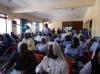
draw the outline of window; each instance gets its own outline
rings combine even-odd
[[[34,22],[33,21],[32,28],[32,32],[36,33],[36,24],[38,23]]]
[[[42,31],[43,29],[43,24],[41,23],[39,23],[39,31]]]
[[[10,34],[12,30],[12,25],[11,20],[7,19],[8,16],[4,15],[5,14],[0,14],[0,34],[6,33]]]
[[[7,20],[7,32],[9,35],[12,31],[12,21],[8,19]]]
[[[33,21],[32,28],[32,32],[36,33],[36,32],[44,30],[43,29],[43,24],[42,23],[34,22]]]
[[[4,18],[0,18],[0,34],[6,33],[6,20]]]
[[[17,34],[21,34],[21,30],[20,19],[13,19],[16,21],[17,33]]]

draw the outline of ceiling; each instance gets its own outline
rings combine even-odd
[[[81,17],[82,19],[86,11],[89,6],[93,5],[93,4],[95,0],[0,0],[0,5],[2,5],[10,8],[11,10],[11,12],[16,13],[24,13],[34,16],[44,19],[59,19],[74,18],[72,17],[76,18]]]

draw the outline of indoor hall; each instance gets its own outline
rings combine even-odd
[[[100,0],[0,0],[0,70],[1,74],[100,74],[100,24],[99,18],[100,14]]]

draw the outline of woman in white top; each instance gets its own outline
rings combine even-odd
[[[43,24],[45,25],[42,32],[46,35],[44,36],[48,36],[50,32],[50,28],[49,30],[48,25],[47,23]]]
[[[88,62],[85,66],[80,72],[80,74],[100,74],[100,48],[97,48],[97,49],[94,56],[92,60]]]
[[[42,38],[41,43],[36,45],[36,51],[38,51],[42,53],[46,53],[46,52],[48,48],[48,46],[45,39],[46,38]]]
[[[71,45],[67,45],[64,52],[65,56],[70,56],[71,57],[78,58],[80,56],[79,51],[79,39],[77,37],[73,37],[72,40],[72,41]]]
[[[60,45],[55,42],[51,42],[50,44],[49,42],[48,50],[46,54],[46,55],[42,61],[36,68],[36,73],[43,74],[68,74],[68,70],[69,72],[68,67],[68,66],[64,59],[63,53],[62,52],[59,46]]]
[[[42,32],[37,33],[39,34],[33,39],[40,42],[41,42],[42,37],[43,39]]]
[[[22,41],[22,43],[26,43],[28,46],[28,50],[30,51],[35,50],[35,45],[33,39],[31,38],[29,33],[25,33],[25,35]]]

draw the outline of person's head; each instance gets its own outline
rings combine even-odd
[[[52,29],[55,30],[55,28]]]
[[[48,24],[46,23],[45,22],[45,27],[48,28]]]
[[[79,41],[85,41],[85,36],[84,35],[80,35],[79,39],[81,40]]]
[[[41,36],[42,36],[42,32],[39,32],[38,35]]]
[[[41,42],[42,44],[46,43],[46,42],[45,38],[42,38]]]
[[[29,37],[28,33],[25,33],[24,37],[26,38],[24,39],[28,39]]]
[[[72,40],[72,48],[77,48],[79,45],[79,39],[77,37],[73,37]]]
[[[9,38],[8,39],[10,38],[9,34],[5,34],[5,38]]]
[[[48,58],[51,58],[56,59],[58,57],[62,59],[64,59],[64,57],[60,47],[58,43],[54,42],[52,42],[48,44],[48,48],[47,53],[46,53]]]
[[[96,42],[96,37],[94,37],[90,40],[93,42]]]
[[[26,29],[30,29],[30,28],[27,24]]]
[[[15,35],[14,34],[14,32],[11,32],[11,36]]]
[[[27,54],[28,50],[28,45],[26,43],[22,43],[20,46],[20,53],[23,54]]]
[[[65,37],[65,41],[71,41],[72,37],[70,35],[66,35]]]
[[[28,37],[31,38],[32,37],[31,33],[27,33]]]
[[[77,30],[75,30],[75,34],[79,34],[79,31]]]
[[[4,39],[2,34],[0,34],[0,41],[4,41],[2,40]]]

